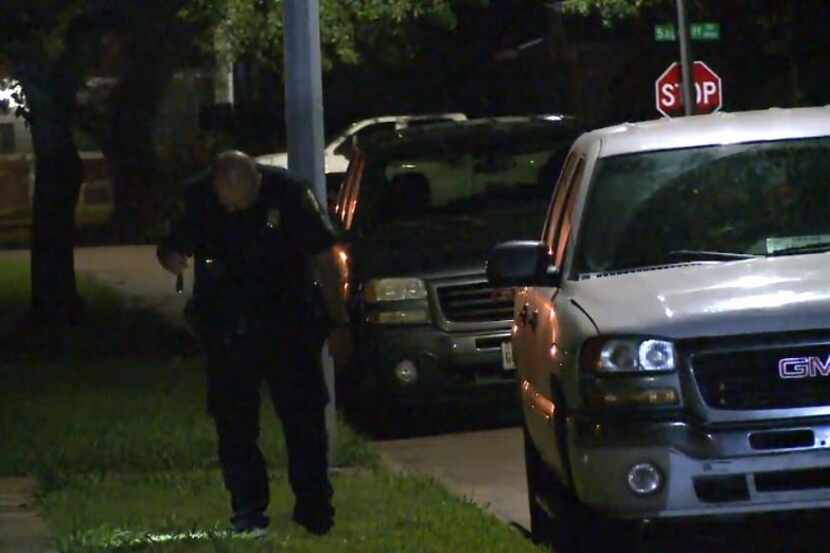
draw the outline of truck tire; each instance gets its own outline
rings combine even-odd
[[[579,534],[583,532],[584,520],[580,511],[574,511],[571,506],[579,508],[574,502],[569,500],[568,492],[556,476],[547,466],[542,459],[525,426],[524,429],[524,441],[525,459],[532,540],[537,543],[553,547],[557,553],[577,553],[579,549]]]
[[[537,543],[552,547],[556,553],[637,553],[643,542],[643,522],[636,520],[622,520],[612,519],[590,510],[580,503],[572,492],[544,462],[525,426],[524,431],[524,446],[532,540]]]

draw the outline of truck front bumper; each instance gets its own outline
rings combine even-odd
[[[684,422],[623,423],[570,418],[568,422],[569,456],[576,494],[581,502],[598,511],[623,518],[657,518],[729,515],[830,507],[830,423],[783,428],[758,430],[739,429],[723,430],[706,429]],[[662,483],[653,494],[639,495],[632,490],[628,476],[632,468],[644,464],[653,465],[661,475]],[[800,447],[775,447],[778,437],[786,446],[786,434],[806,436],[811,432],[814,438],[810,444],[802,443]],[[752,435],[760,432],[773,435],[761,449]]]
[[[379,387],[397,402],[403,404],[435,403],[463,399],[471,400],[492,398],[506,393],[515,394],[515,371],[505,371],[502,367],[501,342],[509,340],[509,331],[491,331],[479,333],[450,333],[430,326],[402,327],[368,325],[359,341],[361,350],[359,354],[364,367],[372,367],[371,376],[374,385]],[[411,382],[405,382],[397,376],[396,369],[403,363],[410,363],[416,370],[416,379]]]

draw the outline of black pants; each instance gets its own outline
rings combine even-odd
[[[263,381],[267,384],[274,407],[283,424],[288,461],[289,478],[296,500],[294,513],[304,512],[333,514],[331,499],[333,492],[328,476],[327,445],[324,411],[328,399],[320,361],[320,341],[298,332],[281,336],[249,335],[213,340],[207,343],[208,361],[208,410],[215,421],[218,438],[219,454],[225,485],[230,493],[234,522],[261,516],[269,505],[269,491],[265,461],[257,443],[259,432],[260,387]]]

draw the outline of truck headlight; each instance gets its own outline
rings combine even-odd
[[[673,342],[658,339],[646,338],[604,338],[588,340],[583,348],[582,362],[584,367],[600,375],[664,372],[674,371],[676,367],[676,354]]]
[[[385,278],[370,280],[367,284],[365,289],[364,296],[366,302],[371,304],[396,301],[419,300],[423,300],[427,298],[427,292],[425,284],[423,280],[414,278]]]
[[[675,353],[674,346],[671,342],[659,340],[646,340],[641,343],[639,347],[639,362],[642,370],[649,371],[673,371],[675,368]]]

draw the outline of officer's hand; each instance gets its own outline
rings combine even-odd
[[[328,338],[328,343],[329,351],[334,360],[336,370],[343,370],[347,367],[351,360],[352,352],[352,339],[351,332],[349,327],[339,327],[332,330]]]
[[[166,270],[175,275],[181,274],[188,266],[187,257],[179,252],[171,251],[160,257],[160,263]]]

